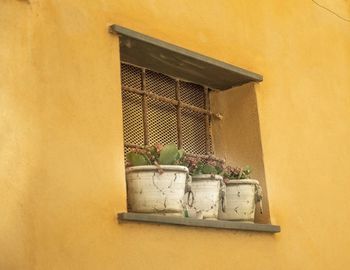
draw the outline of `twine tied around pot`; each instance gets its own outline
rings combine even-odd
[[[191,185],[192,183],[192,178],[188,173],[187,176],[185,190],[185,194],[188,193],[187,196],[187,205],[190,207],[192,207],[194,202],[194,194],[193,194]]]
[[[226,184],[225,186],[224,182],[221,182],[220,192],[219,197],[221,204],[221,208],[224,213],[226,210]]]
[[[256,184],[255,187],[255,202],[258,203],[259,203],[260,208],[260,212],[262,215],[263,211],[263,206],[262,202],[263,196],[263,192],[261,186],[258,184]]]

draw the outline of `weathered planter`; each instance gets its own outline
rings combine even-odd
[[[249,222],[254,222],[255,208],[257,202],[261,201],[262,197],[262,193],[261,188],[257,180],[247,179],[243,179],[239,180],[228,180],[225,184],[224,188],[220,196],[220,202],[219,213],[218,218],[222,220],[244,221]]]
[[[159,173],[159,168],[150,164],[149,166],[137,166],[126,168],[127,191],[128,209],[130,212],[145,213],[177,214],[182,215],[183,211],[183,199],[187,182],[189,178],[188,170],[185,166],[165,165],[161,165],[160,167],[164,173]]]
[[[194,195],[193,208],[196,212],[201,211],[203,218],[208,219],[217,219],[218,214],[219,202],[220,184],[223,180],[221,176],[217,175],[204,174],[202,175],[198,175],[192,176],[192,180],[191,189]]]

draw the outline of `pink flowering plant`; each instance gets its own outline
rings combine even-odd
[[[222,161],[210,158],[210,157],[206,159],[189,156],[186,156],[184,160],[184,165],[188,167],[190,174],[191,175],[210,174],[214,175],[217,174],[219,175],[223,173],[224,167],[224,161]]]
[[[245,166],[244,168],[228,166],[224,169],[223,173],[223,177],[226,182],[226,180],[243,179],[249,179],[250,177],[251,171],[252,171],[250,166]]]
[[[239,167],[225,166],[225,162],[211,157],[205,158],[201,158],[188,155],[185,155],[184,150],[180,149],[174,144],[160,145],[162,144],[154,144],[156,145],[139,148],[134,148],[126,155],[127,161],[127,166],[133,166],[154,165],[158,167],[161,172],[160,165],[177,165],[186,166],[189,170],[190,175],[199,175],[204,174],[219,175],[223,176],[224,180],[243,179],[250,179],[251,169],[249,165],[242,168]]]

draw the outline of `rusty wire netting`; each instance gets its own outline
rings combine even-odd
[[[197,84],[186,82],[149,70],[131,65],[127,63],[122,63],[121,69],[123,116],[125,155],[131,147],[137,147],[159,143],[163,144],[174,143],[183,148],[186,152],[195,156],[204,157],[212,155],[213,151],[211,136],[211,116],[215,115],[210,111],[209,96],[209,90],[205,87]]]

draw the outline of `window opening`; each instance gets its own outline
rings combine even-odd
[[[178,147],[182,148],[190,155],[202,158],[209,158],[216,159],[213,155],[213,150],[211,130],[211,118],[221,116],[210,111],[209,92],[211,91],[207,87],[167,76],[167,75],[122,62],[121,67],[122,94],[123,110],[124,144],[124,149],[125,155],[132,148],[159,143],[165,144],[172,143],[176,143]]]

